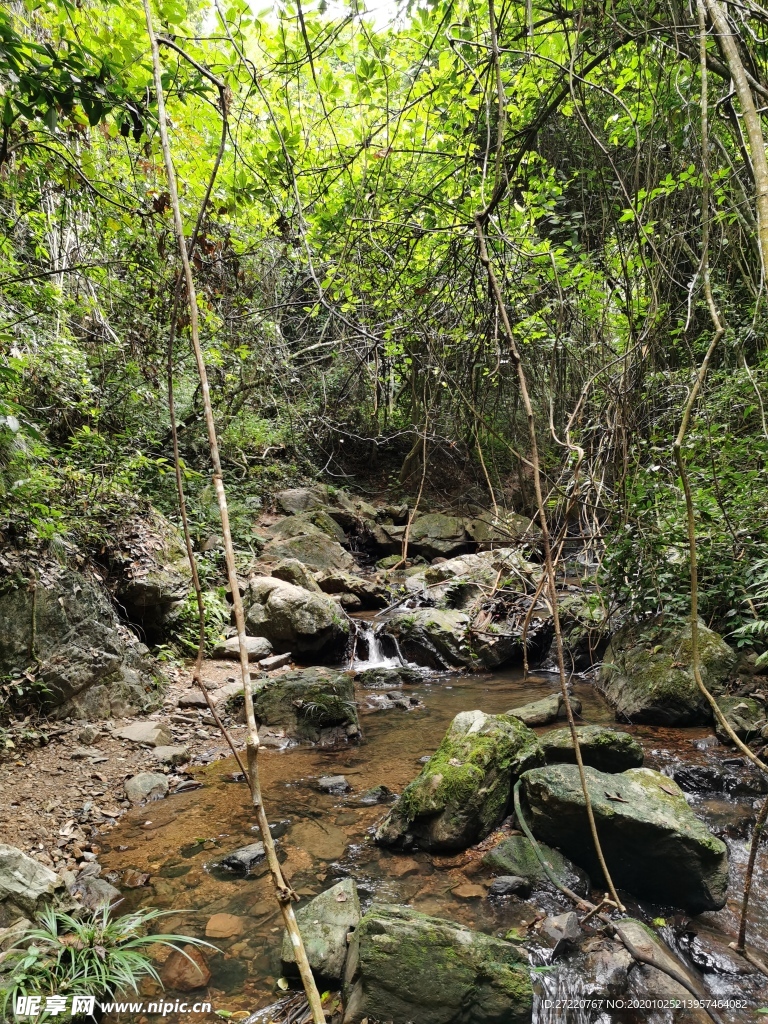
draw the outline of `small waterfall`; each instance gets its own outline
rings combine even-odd
[[[589,1024],[593,1019],[593,1003],[589,998],[583,981],[577,970],[560,964],[534,970],[533,978],[534,998],[532,1018],[532,1024]]]
[[[381,631],[381,624],[374,625],[366,621],[356,620],[357,632],[350,665],[351,668],[361,670],[376,668],[398,668],[409,663],[402,657],[396,638]]]

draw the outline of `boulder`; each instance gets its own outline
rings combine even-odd
[[[210,981],[211,975],[204,956],[197,946],[187,944],[180,950],[173,950],[160,969],[160,975],[165,988],[176,991],[187,992],[206,987]]]
[[[0,843],[0,926],[5,927],[22,915],[32,918],[40,912],[47,904],[66,896],[64,885],[59,876],[49,868],[14,847]]]
[[[566,715],[562,694],[554,693],[544,698],[512,709],[506,713],[521,720],[529,727],[535,727],[549,724]],[[575,714],[580,713],[581,707],[580,703],[572,697],[571,704]]]
[[[302,653],[310,652],[330,655],[343,653],[351,628],[348,618],[331,599],[324,595],[309,592],[292,584],[270,577],[253,577],[249,582],[244,598],[247,630],[253,635],[266,638],[279,653],[290,651]]]
[[[606,773],[617,773],[642,766],[644,757],[642,746],[634,737],[625,732],[593,725],[576,727],[583,763]],[[573,748],[570,728],[562,728],[545,733],[539,739],[547,763],[575,763],[575,753]]]
[[[587,766],[585,771],[590,798],[605,858],[616,885],[646,900],[678,906],[693,914],[724,907],[728,882],[728,850],[694,815],[678,785],[662,774],[645,768],[632,769],[620,775],[608,775]],[[552,765],[525,773],[522,786],[528,823],[537,839],[556,845],[587,870],[598,885],[603,881],[593,848],[577,766],[573,765]]]
[[[276,565],[271,572],[272,576],[314,593],[320,593],[321,589],[314,577],[303,563],[294,558],[288,558]]]
[[[358,738],[360,731],[355,702],[353,681],[350,675],[321,668],[312,668],[284,673],[269,680],[253,694],[254,711],[260,726],[260,734],[278,735],[302,742],[318,743],[324,745]]]
[[[739,738],[746,741],[757,738],[766,724],[766,716],[765,705],[760,701],[751,697],[718,697],[718,705],[726,720]],[[721,741],[731,743],[730,738],[718,720],[715,718],[715,732]]]
[[[296,911],[296,919],[313,973],[318,980],[329,983],[338,983],[342,978],[347,955],[349,934],[358,926],[361,916],[361,909],[355,882],[350,878],[345,878],[313,899],[305,906]],[[281,957],[283,974],[298,976],[294,950],[287,931],[284,936]]]
[[[264,531],[269,539],[284,540],[302,536],[314,536],[323,535],[340,544],[344,545],[347,541],[344,531],[323,509],[312,512],[290,516],[273,524]]]
[[[354,558],[337,542],[315,527],[312,534],[304,533],[285,538],[275,538],[266,543],[260,554],[260,560],[269,564],[289,560],[297,560],[311,570],[321,570],[328,571],[333,569],[350,570],[355,567]]]
[[[640,952],[661,966],[674,970],[689,980],[695,990],[699,991],[701,999],[708,997],[697,978],[672,952],[662,940],[650,927],[638,920],[630,919],[622,919],[620,923],[621,931],[626,934],[632,944]],[[662,970],[648,966],[641,971],[629,971],[633,983],[631,995],[650,1000],[691,1000],[691,993]],[[691,1015],[692,1024],[709,1020],[702,1008],[699,1015]]]
[[[398,688],[404,685],[415,685],[424,682],[424,676],[422,672],[410,666],[398,666],[388,667],[380,666],[374,668],[364,669],[356,673],[355,679],[362,687],[374,689]]]
[[[381,609],[387,607],[390,602],[390,594],[389,589],[374,581],[339,570],[319,574],[317,582],[321,590],[325,593],[333,595],[351,594],[359,600],[361,608],[365,610]]]
[[[181,745],[157,746],[153,753],[154,759],[160,763],[175,766],[186,764],[190,758],[190,753],[188,747]]]
[[[283,490],[274,495],[276,503],[282,511],[290,515],[303,513],[326,505],[330,499],[329,488],[325,485],[318,484],[310,487],[294,488]]]
[[[113,735],[117,738],[141,745],[147,745],[155,747],[171,745],[172,736],[168,726],[161,722],[151,721],[136,721],[114,730]]]
[[[409,549],[430,559],[440,556],[448,557],[468,549],[472,539],[467,533],[465,519],[440,513],[429,513],[417,517],[412,523],[409,536]]]
[[[691,626],[687,624],[662,629],[656,624],[647,624],[643,627],[631,624],[621,628],[614,636],[605,653],[599,684],[610,704],[614,707],[617,720],[672,726],[709,723],[712,718],[711,708],[698,689],[691,667]],[[699,641],[702,679],[711,693],[720,691],[735,667],[737,657],[720,636],[699,623]]]
[[[406,907],[374,904],[361,920],[351,939],[343,984],[344,1024],[358,1024],[366,1019],[406,1024],[417,1020],[418,1024],[530,1024],[533,998],[527,959],[513,944],[444,919],[426,916]]]
[[[516,719],[502,715],[487,715],[480,710],[457,714],[438,749],[425,765],[419,776],[407,786],[399,800],[376,831],[376,841],[382,845],[403,848],[415,845],[432,850],[454,850],[463,849],[488,835],[503,818],[509,803],[512,784],[527,770],[542,762],[542,754],[535,734]]]
[[[267,638],[259,636],[247,636],[246,641],[246,648],[249,661],[256,662],[269,657],[272,653],[272,645]],[[234,636],[218,644],[213,651],[213,656],[219,658],[240,660],[240,646],[238,637]]]
[[[122,898],[120,890],[107,881],[87,872],[82,871],[69,891],[88,909],[95,912],[111,905]]]
[[[464,523],[468,536],[482,549],[506,547],[524,542],[531,544],[537,542],[540,536],[540,530],[530,518],[514,513],[501,511],[497,517],[490,511]]]
[[[458,610],[443,610],[435,608],[420,608],[413,610],[399,609],[385,622],[384,631],[395,638],[404,657],[409,661],[422,666],[437,669],[468,667],[473,661],[466,637],[469,620],[467,614]]]
[[[565,666],[567,671],[579,673],[586,670],[599,661],[605,649],[608,637],[607,616],[607,609],[598,594],[568,594],[559,598],[558,603],[561,625]]]
[[[147,800],[159,799],[167,794],[169,787],[168,780],[165,775],[154,772],[141,772],[124,782],[125,795],[134,805]]]
[[[524,835],[516,835],[503,840],[484,855],[482,861],[485,866],[496,872],[503,873],[501,877],[516,876],[524,879],[530,888],[551,890],[553,886],[533,848],[529,840]],[[574,891],[577,895],[586,897],[590,890],[589,878],[586,873],[557,850],[540,842],[539,847],[555,877],[564,885]]]
[[[488,889],[489,896],[498,897],[506,897],[512,895],[516,895],[524,898],[530,894],[531,889],[531,885],[529,881],[521,876],[511,875],[505,875],[495,878]]]
[[[129,713],[131,709],[146,707],[157,687],[155,669],[146,649],[126,627],[119,623],[107,593],[93,578],[60,567],[45,576],[45,583],[32,579],[20,586],[8,579],[0,582],[0,676],[21,676],[30,668],[36,677],[39,703],[47,711],[57,708],[59,714],[71,713],[78,717],[106,718]]]

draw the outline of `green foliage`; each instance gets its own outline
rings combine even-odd
[[[205,611],[205,650],[207,654],[223,639],[226,628],[230,622],[231,610],[226,598],[226,591],[224,586],[203,591],[203,599]],[[174,624],[173,635],[183,654],[187,656],[193,656],[197,654],[199,642],[199,614],[197,600],[195,594],[190,594],[185,601]]]

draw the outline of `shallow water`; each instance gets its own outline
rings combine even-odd
[[[488,932],[504,934],[533,920],[538,911],[530,904],[512,900],[502,906],[466,893],[463,887],[476,880],[462,870],[465,857],[440,857],[418,852],[407,857],[374,846],[370,830],[386,812],[386,806],[356,807],[356,796],[381,783],[398,793],[420,771],[420,760],[435,751],[453,717],[460,711],[478,708],[496,714],[558,690],[555,676],[541,675],[524,679],[518,670],[491,675],[433,676],[405,690],[419,696],[424,706],[407,712],[399,709],[362,714],[363,743],[334,750],[295,747],[284,751],[264,750],[260,756],[262,787],[286,875],[302,898],[315,895],[346,874],[355,877],[364,906],[375,900],[408,904],[423,912],[451,918]],[[195,773],[205,786],[129,812],[111,834],[101,858],[106,872],[134,868],[151,875],[150,888],[125,890],[126,909],[145,904],[180,911],[163,921],[163,929],[203,937],[207,918],[223,911],[245,919],[245,931],[232,940],[214,940],[220,952],[208,957],[212,976],[208,994],[215,1010],[251,1011],[276,999],[283,929],[268,876],[260,871],[244,879],[215,870],[220,857],[258,839],[246,785],[230,781],[237,764],[220,759]],[[704,729],[677,730],[636,727],[631,729],[647,749],[647,764],[669,772],[680,759],[706,764],[717,758],[717,750],[694,751],[691,741],[708,734]],[[756,948],[767,950],[765,856],[759,861],[751,933]],[[591,685],[575,681],[575,695],[582,703],[582,718],[589,723],[613,723],[613,715]],[[341,797],[319,792],[316,779],[329,774],[344,774],[353,790]],[[738,910],[735,898],[725,910],[705,917],[717,930],[733,931]],[[746,856],[743,840],[729,840],[733,851],[732,893],[737,894]],[[716,809],[695,802],[697,812],[712,821]],[[537,900],[537,906],[555,910],[558,902],[554,897]],[[185,1014],[183,1021],[210,1020],[210,1015]],[[745,809],[730,801],[736,814]]]

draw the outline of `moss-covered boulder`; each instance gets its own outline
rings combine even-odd
[[[503,840],[483,856],[483,864],[497,875],[522,877],[528,881],[532,888],[550,890],[553,886],[545,871],[530,842],[524,835],[517,835]],[[579,895],[586,897],[590,890],[590,883],[587,874],[557,850],[541,843],[539,848],[552,872],[561,883]]]
[[[253,693],[254,712],[258,722],[260,735],[325,745],[358,739],[360,734],[352,679],[348,674],[318,667],[284,673],[269,679]]]
[[[554,693],[541,699],[510,709],[507,714],[516,717],[530,727],[544,726],[553,723],[560,717],[565,717],[564,700],[561,693]]]
[[[679,787],[665,775],[645,768],[633,769],[619,775],[604,774],[589,766],[585,770],[590,797],[605,858],[617,886],[650,901],[677,906],[693,913],[719,909],[725,904],[728,876],[727,848],[695,816]],[[523,776],[522,787],[527,821],[537,839],[559,847],[564,853],[589,872],[596,884],[601,884],[601,873],[594,851],[578,769],[575,765],[553,765],[532,770]]]
[[[361,910],[356,884],[352,878],[345,878],[318,895],[296,911],[296,917],[311,969],[316,978],[321,982],[338,983],[342,977],[348,949],[348,936],[360,922]],[[298,976],[295,952],[287,931],[284,935],[281,955],[282,969],[285,974]]]
[[[709,723],[712,717],[710,706],[698,689],[691,667],[691,628],[689,624],[661,629],[658,625],[646,625],[642,628],[634,624],[623,627],[614,636],[605,653],[599,684],[614,709],[618,720],[665,725],[688,725]],[[710,691],[720,691],[736,666],[736,655],[719,635],[700,623],[699,628],[699,643],[702,679]]]
[[[429,668],[440,669],[470,666],[473,659],[468,645],[466,633],[469,623],[468,617],[463,611],[432,608],[419,608],[414,610],[399,609],[385,622],[385,632],[395,638],[404,657],[409,661]]]
[[[324,594],[314,593],[274,577],[254,577],[249,581],[244,597],[247,630],[250,635],[265,637],[277,652],[318,653],[328,656],[343,654],[351,629],[349,620],[336,603]]]
[[[607,608],[599,594],[582,594],[568,594],[560,598],[559,605],[564,657],[566,669],[573,672],[583,672],[599,661],[605,650],[608,637],[608,621]]]
[[[395,1024],[530,1024],[533,998],[527,958],[515,945],[444,919],[426,916],[406,907],[373,905],[352,935],[343,987],[345,1024],[359,1024],[363,1021],[389,1021]]]
[[[270,575],[314,593],[322,592],[314,577],[305,564],[294,558],[287,558],[272,568]]]
[[[347,539],[343,529],[321,508],[316,510],[297,515],[292,515],[278,521],[266,528],[264,532],[270,539],[284,539],[304,535],[312,535],[316,536],[318,532],[341,544],[345,544]]]
[[[766,711],[763,702],[751,697],[718,697],[718,704],[726,720],[739,738],[743,740],[749,740],[757,738],[766,724]],[[715,730],[719,738],[724,742],[731,742],[730,737],[717,719],[715,719]]]
[[[450,557],[461,552],[470,550],[474,545],[472,539],[466,531],[466,520],[460,517],[435,512],[416,516],[412,523],[409,532],[409,553],[420,555],[428,559],[439,557]],[[389,523],[378,523],[373,528],[371,537],[383,552],[399,553],[402,547],[406,526]]]
[[[480,711],[468,711],[456,716],[438,749],[415,780],[406,787],[400,799],[377,829],[376,841],[382,845],[405,849],[414,845],[430,850],[460,850],[485,837],[503,819],[509,804],[512,784],[527,770],[542,763],[542,755],[536,735],[518,720],[504,715],[488,715]]]
[[[642,745],[628,733],[604,727],[591,725],[577,727],[577,735],[581,752],[583,763],[605,773],[617,773],[642,766],[644,757]],[[561,728],[546,733],[539,738],[547,764],[563,763],[575,764],[575,753],[573,747],[570,728]]]

